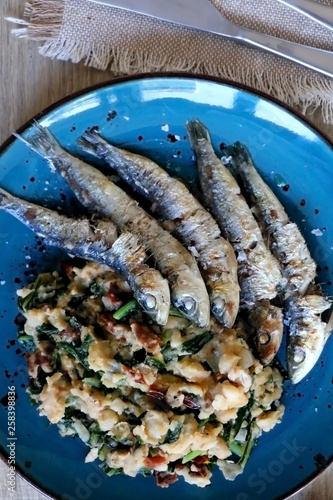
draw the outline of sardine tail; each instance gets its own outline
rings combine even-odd
[[[57,157],[57,152],[59,145],[56,140],[46,127],[44,127],[35,121],[33,125],[32,131],[31,135],[24,137],[16,133],[12,133],[15,137],[23,142],[31,149],[37,153],[42,157],[46,159],[51,159]]]
[[[93,129],[86,130],[83,134],[77,141],[78,146],[85,152],[92,155],[96,157],[98,157],[98,148],[100,144],[101,138],[99,133],[96,129],[92,128]]]
[[[190,141],[193,148],[199,141],[203,140],[211,142],[208,130],[207,129],[198,119],[194,119],[187,122],[186,125],[187,133],[188,131]]]
[[[226,150],[227,153],[232,156],[232,164],[235,170],[237,171],[237,166],[242,163],[246,163],[251,162],[252,164],[252,159],[249,152],[245,146],[241,143],[238,141],[232,145],[227,147]]]
[[[16,197],[2,188],[0,186],[0,209],[6,209],[6,207],[16,201],[17,199]]]

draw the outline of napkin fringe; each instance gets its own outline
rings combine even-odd
[[[63,60],[70,60],[75,63],[82,62],[86,65],[102,70],[110,69],[115,75],[134,74],[145,72],[186,72],[199,73],[218,77],[240,83],[272,96],[292,106],[297,105],[303,113],[315,112],[317,108],[321,107],[322,116],[325,123],[333,122],[333,79],[324,79],[318,74],[314,73],[310,76],[283,75],[278,72],[267,72],[253,68],[242,68],[224,64],[219,65],[180,59],[159,54],[149,54],[112,46],[105,44],[71,40],[61,35],[62,22],[65,5],[65,0],[30,0],[26,3],[24,15],[29,19],[26,27],[12,30],[16,36],[42,41],[39,51],[42,55]]]
[[[82,62],[86,65],[102,70],[110,69],[114,75],[132,75],[141,72],[186,72],[199,73],[222,78],[240,83],[272,96],[289,105],[296,105],[300,107],[302,113],[314,113],[320,106],[325,123],[330,123],[333,118],[333,80],[325,80],[315,74],[310,77],[282,75],[278,73],[268,73],[251,68],[242,68],[226,65],[222,66],[183,60],[155,54],[148,54],[105,45],[97,44],[93,46],[89,43],[72,41],[62,37],[45,43],[39,50],[42,55],[63,60],[70,60],[75,63]]]

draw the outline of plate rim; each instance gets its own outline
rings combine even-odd
[[[306,126],[316,133],[333,151],[333,140],[326,133],[321,131],[318,126],[312,123],[309,118],[305,116],[299,111],[292,108],[292,106],[275,97],[254,88],[248,85],[224,78],[216,76],[206,75],[202,73],[172,72],[145,72],[129,75],[116,76],[111,80],[107,80],[84,88],[74,92],[56,101],[50,105],[44,108],[28,120],[16,130],[16,133],[21,134],[35,122],[41,119],[48,114],[59,107],[92,92],[123,83],[156,79],[155,80],[168,78],[173,79],[199,80],[218,84],[236,88],[264,99],[280,107],[298,119]],[[312,473],[309,478],[302,482],[285,495],[280,496],[275,500],[288,500],[294,495],[302,491],[313,483],[333,464],[333,455],[325,466]],[[16,474],[37,491],[50,500],[60,500],[60,496],[54,496],[55,493],[43,487],[35,480],[29,477],[20,467],[15,464],[15,470]],[[12,134],[0,144],[0,156],[4,153],[9,146],[17,140]],[[0,446],[0,460],[8,467],[8,457],[4,452],[2,446]]]

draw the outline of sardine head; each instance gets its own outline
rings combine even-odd
[[[216,289],[210,297],[210,303],[211,311],[215,317],[223,326],[227,328],[231,328],[234,324],[237,315],[238,309],[238,300],[232,301],[227,301],[224,294],[220,294]]]
[[[145,272],[145,282],[141,284],[140,288],[134,296],[144,311],[152,318],[154,322],[160,325],[166,325],[169,316],[170,304],[170,292],[167,280],[163,279],[158,272],[152,269],[149,273]]]
[[[302,380],[309,370],[307,366],[311,367],[312,363],[309,362],[307,354],[304,348],[299,345],[288,345],[288,373],[290,381],[295,384]]]
[[[260,303],[257,303],[254,309],[249,314],[249,321],[255,332],[254,341],[258,357],[261,362],[266,365],[272,362],[279,349],[280,348],[283,336],[283,316],[282,309],[271,304],[265,300]]]
[[[182,314],[193,323],[202,328],[208,328],[210,321],[210,310],[209,297],[206,288],[202,279],[196,276],[189,270],[184,270],[177,275],[177,279],[171,286],[171,299],[174,306],[181,311]]]

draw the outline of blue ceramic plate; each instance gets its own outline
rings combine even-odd
[[[83,93],[57,105],[39,116],[40,122],[49,128],[62,144],[75,154],[77,139],[87,127],[99,126],[104,136],[117,144],[151,157],[173,174],[195,185],[197,176],[194,159],[185,132],[185,121],[196,116],[209,127],[216,150],[223,143],[243,142],[250,150],[258,168],[286,208],[290,216],[300,227],[318,264],[318,279],[327,295],[333,296],[332,278],[333,262],[332,171],[333,155],[332,146],[310,126],[280,105],[238,86],[201,78],[165,75],[123,80]],[[225,498],[236,500],[264,499],[271,500],[287,496],[313,477],[331,461],[333,452],[333,338],[329,340],[320,360],[307,378],[296,386],[286,385],[283,401],[286,410],[283,422],[261,438],[251,457],[244,473],[233,482],[226,482],[218,470],[214,474],[211,487],[203,490],[180,481],[166,490],[157,488],[153,478],[106,477],[97,465],[83,463],[87,448],[77,440],[59,437],[56,426],[49,425],[45,417],[40,418],[25,392],[28,381],[23,353],[15,340],[17,332],[16,289],[31,281],[37,272],[54,269],[64,254],[47,246],[23,225],[7,214],[0,212],[1,269],[0,274],[0,322],[1,340],[0,357],[2,370],[0,398],[0,443],[4,457],[8,454],[6,396],[9,386],[16,386],[16,468],[42,490],[61,500],[145,499],[154,497],[163,500],[171,497],[206,500]],[[70,213],[74,210],[74,201],[64,181],[56,173],[51,173],[45,161],[16,139],[3,146],[0,158],[0,185],[17,195],[52,208],[60,207]]]

